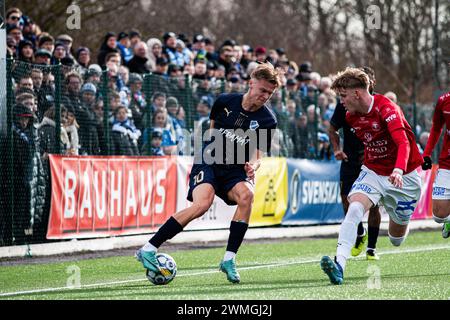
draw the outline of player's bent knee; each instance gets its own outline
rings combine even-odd
[[[196,218],[201,216],[206,212],[208,211],[211,206],[211,205],[208,201],[204,201],[202,202],[196,203],[192,205],[192,209],[194,210],[194,214],[196,217]]]
[[[254,200],[254,193],[250,190],[245,190],[240,193],[238,197],[237,204],[240,206],[247,206],[252,204]]]

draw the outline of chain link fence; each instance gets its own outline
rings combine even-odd
[[[35,65],[9,59],[1,59],[1,68],[6,71],[6,85],[1,87],[0,96],[3,102],[0,107],[1,186],[0,195],[0,246],[20,245],[45,242],[50,208],[51,184],[50,178],[49,153],[76,156],[116,155],[141,156],[173,154],[192,155],[193,148],[185,148],[193,143],[191,133],[209,128],[209,114],[216,97],[223,93],[245,93],[248,88],[246,83],[216,79],[199,78],[181,74],[170,76],[154,74],[130,74],[126,68],[108,69],[75,67],[62,65]],[[329,160],[332,152],[329,142],[321,138],[327,131],[323,107],[319,107],[317,91],[303,94],[282,88],[272,97],[271,106],[278,120],[278,143],[274,145],[275,154],[284,157]],[[432,115],[425,115],[430,120]]]

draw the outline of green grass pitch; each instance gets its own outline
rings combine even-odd
[[[319,260],[324,255],[334,256],[337,239],[311,239],[244,243],[237,257],[238,266],[242,280],[240,284],[234,285],[227,282],[224,274],[218,271],[218,265],[223,255],[224,248],[171,251],[169,247],[162,247],[160,251],[168,253],[174,257],[178,266],[178,273],[173,282],[165,286],[154,286],[145,277],[143,268],[132,256],[132,249],[129,256],[84,260],[71,262],[9,266],[0,266],[0,299],[147,299],[156,300],[199,299],[228,300],[253,299],[257,300],[340,299],[431,299],[446,300],[450,299],[450,242],[441,238],[440,232],[412,232],[401,248],[392,247],[387,237],[380,237],[377,250],[382,258],[378,261],[366,261],[364,256],[350,260],[347,264],[344,286],[335,286],[330,284],[327,277],[320,269]],[[69,287],[80,284],[76,289]]]

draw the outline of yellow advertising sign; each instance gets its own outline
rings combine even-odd
[[[286,158],[264,158],[261,165],[256,175],[256,182],[254,202],[250,222],[250,227],[261,226],[267,226],[281,224],[282,220],[287,209],[288,197],[288,170]]]

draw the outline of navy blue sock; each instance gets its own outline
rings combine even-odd
[[[237,252],[243,241],[245,235],[248,228],[248,224],[244,222],[240,222],[232,221],[230,225],[230,233],[228,241],[228,243],[226,251],[231,251],[229,252],[237,253]]]
[[[369,226],[368,229],[368,243],[367,247],[375,250],[380,228],[378,227],[373,227]]]
[[[358,225],[357,235],[359,236],[363,236],[364,232],[364,229],[363,224],[361,221]]]
[[[183,228],[174,217],[170,217],[170,219],[166,221],[166,222],[149,241],[152,245],[158,248],[166,241],[172,238],[183,230]]]

